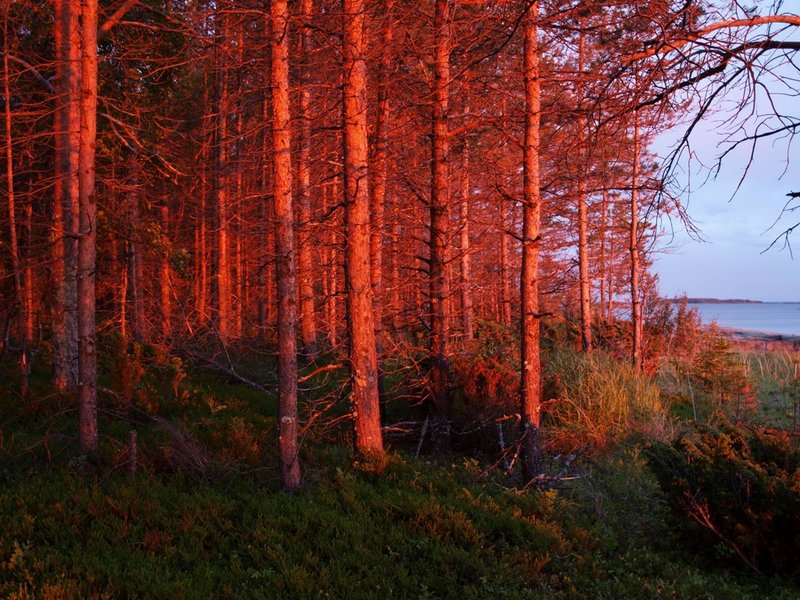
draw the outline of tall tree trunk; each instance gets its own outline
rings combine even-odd
[[[198,321],[203,326],[207,326],[209,321],[208,308],[208,266],[207,237],[209,182],[209,160],[211,140],[208,130],[208,118],[203,118],[201,126],[201,138],[202,142],[201,153],[202,164],[200,170],[200,203],[197,221],[195,257],[196,273],[194,298]],[[206,72],[204,79],[203,108],[207,111],[209,106],[208,77]]]
[[[160,211],[161,231],[164,241],[162,245],[162,254],[160,258],[160,272],[159,283],[162,324],[161,329],[162,336],[165,341],[171,336],[172,306],[171,295],[171,270],[169,256],[170,241],[169,216],[169,208],[167,204],[162,204],[159,209]]]
[[[640,148],[640,136],[638,111],[634,111],[632,171],[629,239],[631,312],[632,334],[632,349],[631,360],[636,371],[640,371],[643,363],[642,350],[642,312],[640,286],[640,264],[638,223],[639,219],[639,192]]]
[[[328,343],[331,348],[335,348],[337,343],[338,327],[338,259],[336,227],[329,224],[326,229],[324,255],[325,273],[324,277],[325,287],[325,307]],[[323,213],[328,214],[332,205],[336,202],[338,191],[337,177],[334,176],[333,180],[326,185],[323,191]]]
[[[217,32],[218,40],[221,46],[218,55],[222,57],[218,59],[218,82],[216,160],[216,244],[216,271],[215,275],[217,330],[220,340],[224,343],[228,342],[233,334],[231,269],[229,229],[230,221],[230,183],[228,143],[228,115],[230,108],[230,96],[228,88],[228,78],[227,63],[224,58],[225,50],[228,46],[228,30],[224,15],[220,14],[220,21]]]
[[[97,0],[82,0],[81,29],[82,40],[81,51],[80,153],[79,168],[80,206],[78,253],[78,319],[79,341],[79,401],[78,406],[79,428],[79,445],[83,451],[96,451],[98,441],[97,418],[97,384],[95,302],[96,238],[97,230],[95,186],[95,156],[98,58],[97,53],[98,9]]]
[[[598,232],[600,238],[599,245],[599,256],[598,258],[600,271],[599,276],[599,314],[603,317],[607,315],[606,302],[606,293],[608,288],[609,268],[607,257],[608,215],[608,193],[605,176],[606,161],[604,156],[602,166],[604,172],[602,181],[600,226]]]
[[[469,340],[474,339],[474,314],[472,292],[470,233],[470,206],[471,188],[469,171],[470,165],[470,146],[469,139],[465,139],[462,157],[462,178],[461,197],[459,217],[461,228],[460,232],[461,294],[462,325],[465,338]]]
[[[581,321],[581,341],[583,352],[590,352],[592,348],[591,280],[589,274],[588,212],[586,186],[586,179],[588,172],[588,150],[586,146],[587,121],[583,113],[584,88],[583,75],[585,56],[585,43],[584,36],[582,32],[579,37],[577,101],[578,118],[579,170],[577,174],[578,238],[580,311]]]
[[[450,407],[448,385],[448,352],[447,325],[449,321],[447,310],[445,262],[448,226],[449,178],[449,144],[448,127],[451,33],[449,0],[436,0],[434,22],[435,45],[434,50],[434,95],[432,111],[432,179],[430,199],[430,257],[429,262],[430,324],[430,354],[432,366],[432,434],[435,448],[441,451],[450,451]]]
[[[366,0],[343,0],[344,15],[343,56],[344,80],[344,149],[346,244],[346,281],[350,346],[351,392],[354,415],[356,450],[364,456],[382,456],[384,452],[381,431],[377,363],[370,268],[370,216],[368,178],[368,147],[365,42]]]
[[[578,227],[579,283],[581,331],[581,344],[583,352],[590,352],[592,348],[591,280],[589,274],[588,214],[588,209],[586,201],[585,185],[580,184],[578,191]]]
[[[23,347],[25,363],[23,367],[23,378],[27,380],[31,371],[34,352],[34,330],[35,322],[34,299],[34,290],[35,286],[33,262],[33,183],[30,181],[25,208],[25,233],[26,231],[24,258],[22,260],[23,275],[22,282],[22,297],[24,319],[23,342]]]
[[[388,160],[388,132],[391,106],[388,93],[389,75],[391,68],[391,55],[393,44],[392,13],[393,0],[387,0],[383,16],[382,51],[378,84],[378,106],[375,130],[375,144],[372,165],[371,194],[371,214],[372,224],[370,248],[374,317],[378,354],[382,352],[383,310],[383,245],[385,230],[385,209],[387,198]]]
[[[500,272],[499,307],[500,311],[499,316],[499,320],[505,327],[511,327],[511,297],[510,282],[511,280],[508,259],[510,254],[509,249],[509,232],[511,228],[506,221],[507,215],[507,209],[502,201],[500,207],[499,221],[500,225],[500,253],[499,260]]]
[[[55,0],[55,34],[57,66],[57,91],[55,114],[56,136],[56,190],[53,215],[53,276],[56,289],[53,317],[53,380],[55,388],[62,392],[76,388],[78,384],[77,262],[77,240],[79,191],[78,162],[79,157],[81,50],[79,29],[80,5],[66,0]]]
[[[298,55],[305,61],[301,68],[301,81],[299,99],[299,134],[298,189],[297,193],[298,205],[298,281],[301,350],[307,357],[312,358],[317,354],[317,344],[316,317],[314,293],[313,252],[311,224],[311,114],[311,67],[308,63],[312,53],[312,34],[311,23],[313,12],[313,0],[302,0],[300,8],[302,27],[298,43]]]
[[[275,235],[278,305],[278,381],[279,448],[281,481],[285,490],[294,490],[301,484],[298,438],[297,405],[297,347],[296,334],[297,318],[296,295],[296,277],[294,253],[294,221],[292,201],[291,132],[289,92],[289,14],[286,0],[271,0],[271,45],[272,51],[271,74],[273,121],[273,210],[276,226]]]
[[[244,61],[244,26],[239,25],[238,30],[238,36],[236,50],[238,70],[237,76],[235,130],[234,136],[236,149],[235,162],[235,181],[233,209],[233,221],[235,225],[233,236],[233,271],[232,295],[233,307],[232,324],[233,334],[237,339],[243,336],[245,311],[247,306],[244,299],[245,285],[244,260],[242,242],[245,219],[243,218],[244,204],[243,199],[246,195],[244,182],[245,162],[243,155],[244,141],[243,121],[244,109],[243,65]]]
[[[9,62],[8,56],[9,48],[9,5],[4,12],[3,45],[3,87],[4,105],[6,181],[6,196],[8,205],[9,242],[11,257],[14,293],[14,305],[17,312],[17,317],[19,336],[22,342],[22,348],[19,365],[20,371],[20,389],[24,398],[28,396],[28,354],[26,330],[27,318],[26,310],[27,306],[23,294],[23,276],[18,239],[14,179],[12,138],[12,119]]]
[[[66,375],[66,359],[65,355],[66,343],[65,298],[64,292],[66,281],[64,258],[64,209],[63,202],[65,185],[64,134],[64,116],[66,104],[64,95],[65,81],[65,11],[64,0],[54,0],[54,37],[55,79],[56,95],[53,109],[54,149],[54,197],[52,206],[51,233],[50,239],[52,256],[51,267],[52,284],[55,290],[55,300],[51,308],[51,319],[53,354],[53,383],[55,388],[61,392],[65,391],[68,387]]]
[[[147,325],[144,313],[142,288],[143,276],[143,254],[142,243],[140,239],[141,221],[139,167],[136,154],[130,154],[128,174],[129,180],[128,203],[127,209],[129,226],[129,238],[126,243],[126,253],[128,272],[128,290],[129,318],[133,340],[141,341],[147,338]]]
[[[540,86],[538,35],[539,2],[534,0],[524,18],[524,73],[525,95],[525,122],[523,152],[523,220],[521,286],[521,358],[522,364],[521,387],[522,467],[524,483],[530,483],[540,472],[541,436],[540,432],[541,398],[540,331],[539,290],[540,204],[539,150],[540,146]]]
[[[396,197],[392,204],[392,215],[390,239],[392,246],[392,251],[389,256],[392,286],[390,292],[391,302],[391,325],[393,334],[397,334],[402,326],[401,315],[401,296],[400,291],[401,287],[400,274],[400,211]]]
[[[271,225],[274,221],[273,208],[265,192],[260,208],[261,221],[264,225],[262,243],[264,251],[260,255],[258,275],[259,300],[258,304],[259,336],[266,337],[267,329],[274,324],[274,295],[275,291],[274,280],[274,262],[271,257],[275,248],[274,229]],[[270,186],[268,165],[271,159],[269,150],[273,143],[267,139],[267,131],[265,130],[262,142],[262,170],[261,185],[264,190],[268,190]],[[266,92],[262,99],[262,118],[265,123],[271,121],[270,106]]]

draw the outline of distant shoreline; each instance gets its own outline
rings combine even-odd
[[[777,346],[779,347],[790,346],[795,349],[800,343],[800,335],[784,334],[762,331],[746,330],[729,327],[723,327],[719,326],[719,330],[725,337],[731,341],[744,346],[759,346],[764,347]]]
[[[746,299],[740,299],[736,298],[732,299],[726,299],[699,297],[687,297],[686,300],[688,304],[773,304],[800,304],[800,300],[791,300],[769,301]],[[683,301],[684,297],[669,297],[663,299],[669,302],[677,304]]]
[[[728,299],[706,298],[695,298],[690,297],[686,300],[690,304],[763,304],[763,301],[746,299]],[[674,299],[673,302],[679,302],[681,299]]]

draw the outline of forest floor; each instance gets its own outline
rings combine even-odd
[[[444,457],[414,456],[414,446],[395,445],[382,472],[354,459],[343,424],[306,437],[303,445],[304,485],[294,495],[280,492],[276,469],[274,399],[227,377],[171,360],[142,376],[138,410],[125,409],[112,393],[104,393],[100,409],[101,451],[90,458],[77,454],[74,400],[46,393],[46,367],[39,364],[33,399],[22,402],[9,382],[0,386],[0,597],[21,598],[779,598],[800,598],[800,587],[791,581],[752,574],[728,557],[712,562],[682,541],[661,492],[640,453],[649,440],[638,436],[578,457],[550,456],[547,472],[563,474],[546,490],[520,489],[515,475],[486,468],[492,463],[484,453],[464,451]],[[131,428],[139,431],[139,469],[135,477],[127,472],[127,439]],[[11,382],[10,367],[0,381]]]

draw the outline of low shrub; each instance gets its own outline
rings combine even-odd
[[[706,394],[712,407],[717,410],[724,409],[735,412],[736,418],[740,418],[744,409],[753,410],[756,402],[755,391],[746,371],[744,363],[731,342],[722,335],[717,327],[712,325],[705,334],[706,338],[704,346],[694,360],[690,374],[698,388]]]
[[[697,543],[699,549],[713,547],[718,555],[735,556],[755,571],[800,574],[797,558],[800,545],[800,452],[786,433],[762,429],[741,427],[721,419],[717,426],[701,426],[670,444],[656,443],[647,448],[646,455],[650,466],[675,513],[680,516],[687,541]]]
[[[463,344],[459,350],[451,359],[450,368],[458,403],[455,409],[465,421],[481,421],[498,417],[518,410],[520,377],[519,372],[519,341],[512,329],[496,322],[483,321],[478,324],[475,339]]]

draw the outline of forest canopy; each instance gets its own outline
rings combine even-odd
[[[400,355],[408,357],[420,375],[419,401],[426,412],[424,435],[436,452],[451,447],[453,375],[479,338],[510,330],[519,359],[504,382],[520,434],[524,478],[530,482],[540,474],[542,400],[541,331],[563,327],[585,353],[600,346],[627,357],[636,372],[650,369],[664,347],[652,333],[666,313],[651,266],[665,216],[688,222],[679,170],[699,123],[720,108],[731,112],[721,161],[732,147],[748,146],[753,156],[767,140],[792,138],[800,122],[777,97],[797,94],[798,15],[787,13],[783,2],[636,1],[566,2],[551,0],[273,0],[269,3],[226,0],[9,0],[2,7],[2,196],[0,272],[2,351],[19,362],[20,396],[26,398],[32,362],[51,364],[53,389],[76,397],[81,450],[98,449],[97,399],[110,390],[103,377],[119,376],[118,397],[135,403],[138,361],[145,347],[219,369],[265,392],[265,385],[240,374],[237,347],[276,356],[280,468],[284,488],[301,485],[299,435],[313,417],[298,410],[298,367],[332,355],[349,370],[346,414],[359,455],[380,461],[384,454],[384,366]],[[650,149],[655,137],[675,126],[684,134],[672,155],[657,158]],[[121,373],[98,370],[98,356],[119,355]],[[798,195],[789,189],[788,213],[797,208]]]

